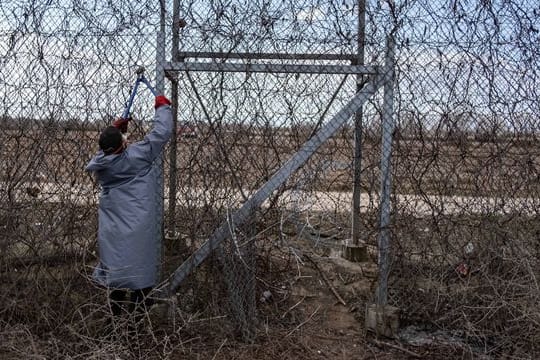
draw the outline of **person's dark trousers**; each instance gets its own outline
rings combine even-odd
[[[113,318],[118,318],[118,317],[124,313],[128,313],[133,315],[130,319],[130,324],[128,324],[128,336],[136,336],[142,328],[144,315],[146,311],[148,311],[155,301],[148,296],[153,288],[149,287],[142,289],[132,290],[129,297],[129,304],[126,300],[128,290],[116,289],[111,290],[109,294],[109,304],[113,317],[108,319],[106,329],[107,336],[114,336],[114,322]],[[127,309],[121,304],[127,304]]]
[[[120,316],[122,313],[122,303],[125,301],[126,291],[127,290],[115,289],[110,292],[109,297],[109,304],[111,311],[114,316]]]
[[[136,323],[141,320],[145,312],[147,312],[153,304],[155,302],[148,296],[153,288],[149,287],[148,288],[140,289],[132,291],[130,298],[129,312],[134,314]]]
[[[150,308],[153,304],[153,299],[148,297],[152,289],[153,288],[149,287],[148,288],[133,290],[130,295],[129,308],[129,313],[136,313],[136,315],[141,315]],[[114,316],[118,316],[122,314],[122,304],[125,300],[127,292],[127,290],[119,289],[115,289],[110,292],[109,297],[111,311]]]

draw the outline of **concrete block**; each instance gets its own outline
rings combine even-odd
[[[347,245],[347,244],[342,246],[342,257],[351,262],[365,262],[369,260],[367,249],[367,245]]]
[[[162,298],[158,299],[154,305],[150,308],[149,315],[153,322],[164,323],[174,323],[176,314],[177,304],[177,300],[175,296],[167,298]]]
[[[369,304],[366,309],[365,324],[368,331],[374,332],[378,335],[381,335],[390,338],[396,338],[399,327],[399,308],[388,305]]]

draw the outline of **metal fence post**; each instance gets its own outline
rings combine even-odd
[[[168,221],[167,238],[173,240],[177,239],[176,222],[176,209],[177,177],[177,146],[178,108],[179,104],[178,95],[179,90],[178,85],[178,74],[172,74],[171,83],[171,99],[174,111],[173,112],[173,135],[170,142],[169,165],[169,192]],[[173,6],[172,40],[171,56],[174,60],[178,52],[180,35],[179,32],[179,1],[175,0]]]
[[[164,73],[165,51],[165,23],[166,7],[165,0],[159,0],[160,6],[160,25],[156,40],[156,90],[159,94],[163,94],[164,90]]]
[[[361,224],[360,220],[361,202],[361,175],[363,126],[362,119],[362,108],[359,108],[355,115],[354,124],[354,136],[353,179],[352,214],[352,245],[358,246],[360,242],[360,238]],[[358,52],[357,65],[364,65],[365,26],[366,4],[365,0],[358,0]],[[364,75],[357,73],[356,79],[357,83],[356,90],[358,93],[364,85],[363,83]]]
[[[165,0],[159,0],[160,6],[160,26],[156,38],[156,91],[159,95],[164,93],[164,74],[165,52],[165,15],[166,13]],[[159,239],[159,246],[157,250],[160,256],[161,261],[164,256],[164,246],[163,242],[164,236],[164,224],[163,217],[165,212],[164,209],[164,173],[163,175],[164,166],[163,155],[156,160],[155,166],[159,169],[158,182],[158,194],[156,194],[156,206],[158,215],[161,219],[156,223],[160,224],[156,232]],[[160,260],[158,267],[158,279],[161,280],[162,274],[162,263]]]
[[[377,305],[386,305],[388,300],[388,282],[390,255],[390,235],[389,230],[391,203],[390,205],[391,182],[392,135],[394,130],[393,107],[394,67],[394,40],[391,34],[387,39],[387,50],[384,71],[385,82],[384,85],[384,93],[382,117],[382,144],[381,167],[381,188],[380,211],[380,230],[378,242],[379,277],[376,298]]]

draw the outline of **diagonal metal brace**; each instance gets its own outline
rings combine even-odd
[[[158,291],[159,296],[169,297],[173,295],[175,291],[186,277],[210,255],[219,245],[223,241],[231,236],[230,225],[231,220],[236,226],[241,225],[248,220],[252,213],[259,208],[270,195],[276,190],[315,153],[317,149],[329,139],[346,121],[352,117],[355,113],[387,80],[385,74],[379,74],[371,77],[366,86],[360,91],[323,127],[300,148],[283,166],[232,215],[231,219],[223,221],[207,241],[176,269],[166,282]]]

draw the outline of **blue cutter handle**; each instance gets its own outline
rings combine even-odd
[[[122,117],[123,119],[127,119],[129,115],[130,111],[132,105],[140,82],[140,78],[138,78],[135,83],[132,90],[130,97],[123,112]]]
[[[123,112],[122,117],[123,119],[127,119],[129,116],[130,110],[133,104],[133,103],[138,87],[141,82],[143,82],[152,93],[154,97],[158,95],[156,91],[146,78],[141,74],[137,79],[134,85],[129,99]]]
[[[158,96],[158,94],[151,84],[149,82],[143,75],[140,79],[141,83],[142,81],[152,93],[154,96],[154,97]]]

